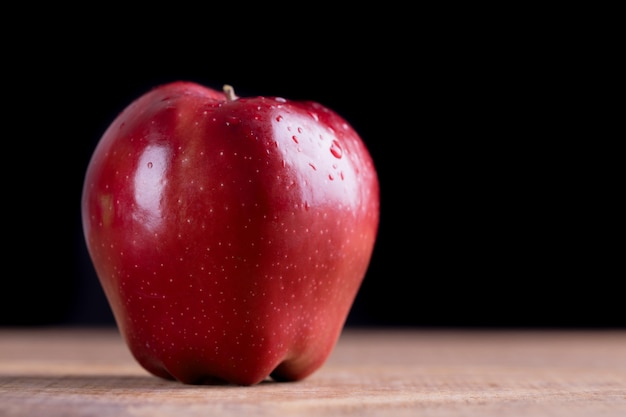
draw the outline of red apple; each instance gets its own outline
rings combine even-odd
[[[82,220],[88,251],[122,336],[139,364],[156,376],[192,384],[218,382],[252,386],[266,378],[289,382],[305,378],[321,367],[334,348],[371,260],[379,222],[379,182],[371,156],[357,132],[337,113],[315,102],[291,101],[276,97],[237,97],[227,85],[222,92],[182,80],[154,88],[130,104],[108,127],[93,153],[86,172],[82,197]]]

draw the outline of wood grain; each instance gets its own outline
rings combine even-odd
[[[134,361],[115,329],[42,328],[38,329],[0,329],[0,416],[112,416],[257,416],[261,415],[336,416],[524,416],[617,416],[626,417],[626,330],[567,331],[493,330],[346,329],[332,355],[322,368],[306,380],[294,383],[276,383],[269,380],[252,387],[216,385],[192,386],[161,380],[148,374]]]

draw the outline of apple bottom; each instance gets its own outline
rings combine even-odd
[[[278,382],[286,382],[302,380],[313,373],[322,366],[336,344],[347,315],[347,311],[343,313],[344,320],[324,319],[324,325],[317,326],[317,334],[313,334],[310,328],[305,325],[296,330],[296,324],[288,327],[294,330],[292,334],[286,333],[262,331],[257,330],[230,332],[222,330],[216,336],[195,334],[188,336],[186,330],[179,331],[174,335],[169,334],[161,339],[147,335],[146,331],[132,330],[127,326],[120,327],[132,354],[139,364],[150,373],[165,380],[175,380],[185,384],[197,385],[216,384],[254,385],[268,379]]]
[[[166,380],[173,380],[192,385],[207,385],[230,384],[248,386],[257,384],[267,379],[271,379],[277,382],[288,382],[301,380],[307,377],[320,367],[330,352],[338,337],[334,337],[331,344],[327,342],[325,346],[315,347],[320,350],[313,355],[303,353],[299,355],[294,352],[284,352],[284,359],[276,360],[272,352],[250,352],[236,356],[227,354],[220,357],[208,355],[205,361],[191,349],[176,353],[172,352],[165,360],[159,360],[144,353],[139,353],[137,348],[131,348],[134,357],[142,367],[152,374]]]

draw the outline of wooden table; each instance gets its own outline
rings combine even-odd
[[[404,329],[346,329],[332,355],[323,367],[304,381],[292,383],[265,382],[251,387],[227,386],[191,386],[159,379],[148,374],[134,361],[116,330],[109,328],[39,328],[35,329],[0,329],[0,416],[109,416],[113,417],[134,416],[154,417],[291,415],[306,416],[457,416],[560,416],[575,417],[626,416],[626,330],[569,331]]]

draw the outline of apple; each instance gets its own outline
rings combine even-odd
[[[151,89],[128,105],[112,122],[97,143],[86,170],[81,201],[82,224],[88,252],[122,337],[136,361],[152,375],[189,384],[222,383],[251,386],[264,380],[295,381],[308,377],[323,365],[336,344],[371,260],[379,225],[379,182],[371,154],[353,127],[336,112],[316,102],[288,100],[278,97],[238,97],[229,85],[220,91],[189,81],[174,81]]]

